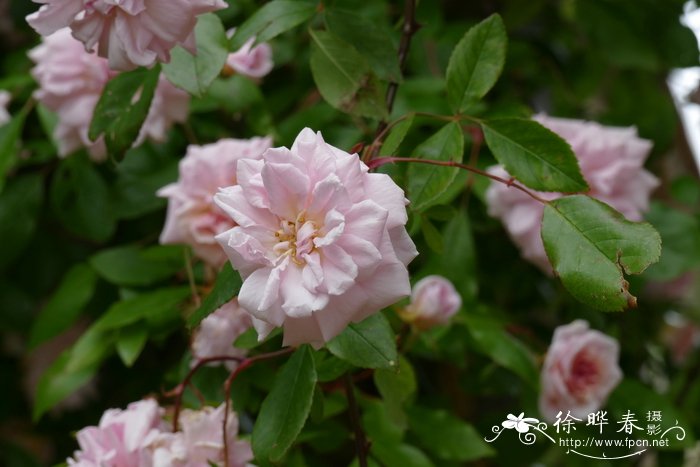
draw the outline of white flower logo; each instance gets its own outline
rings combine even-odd
[[[507,414],[507,420],[502,422],[502,426],[507,429],[511,429],[515,428],[519,433],[527,433],[532,426],[536,426],[539,420],[534,418],[524,418],[524,411],[517,416],[517,417],[512,414]]]

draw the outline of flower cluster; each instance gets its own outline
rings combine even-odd
[[[237,225],[216,237],[244,281],[238,297],[240,305],[253,315],[253,323],[261,339],[275,327],[284,326],[284,345],[308,343],[319,347],[342,331],[349,322],[357,322],[411,293],[406,265],[418,254],[405,228],[407,201],[402,190],[387,175],[370,173],[357,154],[349,154],[326,143],[320,134],[305,128],[290,148],[272,148],[264,152],[261,159],[238,160],[236,185],[222,188],[214,200]]]
[[[450,281],[441,276],[432,275],[419,280],[412,289],[410,304],[404,309],[400,311],[400,316],[406,321],[421,329],[426,329],[438,325],[447,324],[452,316],[461,308],[462,302],[461,297]]]
[[[76,434],[80,449],[67,461],[69,466],[90,467],[112,466],[117,467],[150,466],[191,467],[205,467],[224,464],[224,441],[223,436],[224,404],[217,408],[206,407],[199,411],[184,410],[180,416],[182,431],[172,432],[163,418],[164,410],[153,400],[148,399],[132,403],[124,410],[110,409],[104,413],[98,425],[83,428]],[[230,412],[227,419],[227,425],[228,467],[244,467],[253,457],[252,450],[248,442],[237,439],[238,421],[234,413]]]
[[[222,357],[244,358],[247,352],[233,346],[234,341],[242,334],[252,326],[251,316],[238,305],[237,299],[233,299],[216,310],[204,319],[194,334],[192,345],[193,359],[191,363],[193,367],[200,360],[211,357]],[[231,372],[239,365],[236,360],[225,361],[225,365]]]
[[[228,230],[235,226],[234,221],[213,203],[213,198],[219,188],[237,184],[237,170],[239,161],[243,159],[260,159],[264,151],[270,147],[272,142],[271,138],[253,138],[249,140],[231,139],[224,139],[212,144],[201,146],[191,145],[179,165],[179,177],[178,181],[160,189],[158,195],[169,199],[166,222],[160,238],[161,243],[183,243],[191,245],[195,254],[213,267],[220,267],[226,262],[226,256],[223,250],[215,240],[215,236]]]
[[[602,407],[612,390],[618,385],[622,378],[622,372],[618,365],[619,346],[616,340],[598,331],[589,329],[588,322],[581,320],[577,320],[569,324],[556,328],[552,341],[546,356],[541,375],[541,389],[539,401],[540,413],[548,420],[553,421],[559,412],[567,413],[569,410],[573,416],[582,419]]]
[[[88,136],[88,132],[94,109],[106,84],[116,74],[108,68],[107,60],[85,51],[81,44],[72,37],[69,29],[62,29],[43,39],[42,44],[30,51],[29,56],[36,64],[31,73],[40,85],[35,94],[36,99],[58,115],[58,120],[54,133],[60,155],[65,156],[82,147],[86,148],[94,160],[103,160],[107,154],[103,138],[91,142]],[[174,122],[182,122],[187,118],[190,96],[186,93],[176,88],[161,75],[150,109],[135,145],[141,144],[147,137],[157,141],[165,140],[167,131]]]
[[[651,142],[639,138],[635,128],[604,127],[596,123],[537,115],[534,119],[559,135],[569,143],[577,157],[583,175],[590,187],[590,195],[610,205],[631,220],[641,220],[643,212],[648,209],[650,194],[658,184],[658,180],[642,167],[651,149]],[[486,195],[490,215],[501,219],[514,242],[518,245],[524,258],[530,261],[546,272],[552,272],[540,237],[543,205],[526,194],[499,183],[491,183]],[[489,168],[491,174],[504,178],[511,177],[500,165]],[[540,197],[551,200],[562,196],[557,193],[539,193]]]
[[[197,52],[193,32],[198,15],[226,8],[227,4],[222,0],[33,0],[43,4],[40,9],[27,17],[28,22],[40,35],[47,36],[65,27],[70,27],[73,36],[82,42],[86,51],[92,52],[96,50],[98,55],[107,59],[111,69],[123,71],[133,69],[139,66],[151,66],[157,61],[167,63],[170,59],[170,51],[177,45],[181,45],[193,53]]]

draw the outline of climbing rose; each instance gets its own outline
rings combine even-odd
[[[622,379],[622,373],[618,365],[619,346],[616,340],[596,330],[590,330],[587,321],[577,320],[569,324],[559,327],[555,330],[553,339],[547,353],[541,375],[541,391],[539,399],[540,412],[547,420],[554,421],[560,411],[565,414],[570,411],[572,415],[580,419],[585,419],[587,415],[601,408],[609,395]]]
[[[643,165],[651,149],[651,142],[638,137],[635,128],[604,127],[596,123],[538,115],[533,118],[559,135],[569,143],[577,157],[583,174],[590,187],[590,195],[608,204],[632,220],[639,221],[649,206],[650,194],[658,184],[658,180],[649,172],[644,169]],[[490,215],[501,219],[510,236],[520,249],[522,256],[550,274],[551,268],[543,246],[540,234],[543,205],[526,194],[500,183],[492,182],[486,195]],[[491,174],[506,178],[511,177],[500,165],[489,168]],[[558,193],[538,193],[539,196],[549,200],[563,196]]]
[[[198,15],[226,8],[227,4],[222,0],[34,0],[34,2],[43,4],[39,10],[27,16],[28,23],[41,35],[47,36],[65,27],[70,27],[73,36],[83,43],[86,51],[93,52],[96,47],[98,55],[107,59],[111,69],[125,71],[141,66],[149,67],[157,61],[166,63],[170,61],[170,50],[177,45],[181,45],[192,53],[197,53],[193,31]]]
[[[103,160],[106,156],[106,148],[103,138],[93,142],[87,136],[94,109],[106,84],[117,73],[110,71],[106,60],[95,55],[85,52],[81,44],[70,35],[70,31],[66,28],[44,38],[41,44],[29,52],[29,57],[37,64],[32,70],[33,76],[39,84],[39,88],[35,93],[35,98],[58,115],[58,121],[53,135],[58,145],[59,155],[65,156],[83,147],[87,148],[90,155],[94,160]],[[170,126],[175,122],[183,122],[187,118],[189,103],[189,95],[173,86],[161,75],[152,103],[137,140],[133,145],[138,145],[148,138],[158,141],[163,141]]]
[[[11,95],[8,91],[0,90],[0,127],[10,121],[11,117],[7,110],[7,107],[11,99]]]
[[[260,78],[268,74],[273,69],[272,54],[272,50],[268,43],[261,43],[253,47],[255,38],[250,38],[240,49],[228,55],[226,63],[232,70],[239,74],[253,78]]]
[[[420,280],[414,286],[411,295],[411,302],[401,314],[404,319],[420,328],[426,329],[436,325],[447,324],[452,316],[458,311],[462,303],[461,297],[450,281],[441,276],[431,275]]]
[[[239,225],[216,237],[244,281],[238,297],[240,305],[254,316],[253,323],[261,339],[277,326],[284,326],[284,345],[299,345],[307,342],[319,347],[342,331],[351,322],[357,322],[411,293],[406,265],[418,254],[405,228],[407,201],[402,190],[385,174],[370,173],[357,154],[349,154],[324,142],[322,135],[307,128],[300,133],[290,150],[284,147],[267,149],[260,160],[241,160],[238,165],[238,185],[222,189],[215,197],[215,202]]]
[[[216,310],[204,319],[195,333],[192,345],[193,365],[201,359],[218,356],[223,356],[241,358],[246,356],[246,351],[233,346],[234,341],[242,334],[252,326],[251,316],[238,305],[237,299],[233,299]],[[225,361],[225,366],[232,372],[238,365],[237,361]]]
[[[253,138],[248,140],[238,139],[224,139],[212,144],[202,146],[190,145],[185,156],[179,163],[179,180],[160,189],[158,195],[169,199],[166,222],[160,238],[161,243],[185,243],[191,245],[195,254],[209,264],[218,268],[226,262],[226,254],[215,240],[215,236],[236,226],[233,220],[214,204],[213,197],[219,188],[237,184],[236,171],[240,159],[260,159],[263,152],[271,146],[272,138]]]

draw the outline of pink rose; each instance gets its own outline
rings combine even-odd
[[[261,43],[253,47],[256,38],[250,38],[240,49],[228,55],[226,64],[236,72],[242,75],[253,78],[260,78],[268,74],[273,69],[272,54],[272,50],[268,43]]]
[[[114,409],[107,410],[103,415],[98,426],[84,428],[77,433],[77,439],[81,449],[75,453],[74,458],[67,460],[68,464],[83,467],[99,467],[107,465],[115,467],[130,467],[142,465],[142,460],[147,444],[147,440],[159,432],[163,425],[162,418],[162,410],[154,400],[147,399],[129,404],[126,410]]]
[[[651,142],[639,138],[634,127],[627,128],[605,127],[593,122],[549,117],[544,115],[538,115],[533,118],[558,134],[570,144],[578,159],[583,175],[591,188],[590,195],[610,205],[631,220],[641,220],[643,212],[648,211],[650,194],[658,184],[658,180],[649,172],[644,169],[643,165],[651,149]],[[550,274],[551,268],[543,246],[540,233],[543,210],[542,204],[519,191],[500,183],[492,182],[486,195],[490,215],[501,219],[510,236],[520,249],[522,256]],[[505,178],[511,177],[500,165],[489,168],[490,173]],[[549,200],[561,197],[561,193],[537,193],[542,197]]]
[[[284,147],[267,149],[260,160],[241,160],[238,165],[238,185],[222,189],[215,197],[216,202],[238,225],[216,237],[244,281],[238,297],[239,303],[254,316],[253,323],[261,338],[278,326],[284,327],[284,345],[299,345],[307,342],[319,347],[338,334],[351,322],[357,322],[411,293],[406,265],[418,254],[405,228],[407,201],[402,190],[385,174],[370,173],[356,154],[349,154],[326,143],[320,134],[304,128],[290,150]]]
[[[166,222],[160,238],[161,243],[183,243],[191,245],[196,255],[212,266],[219,267],[226,262],[226,254],[215,240],[215,236],[236,226],[233,220],[214,204],[213,198],[219,188],[237,184],[236,174],[239,160],[251,158],[260,159],[263,152],[271,146],[272,138],[253,138],[249,140],[224,139],[212,144],[201,146],[189,146],[185,157],[180,161],[178,181],[160,189],[158,195],[169,199]]]
[[[569,410],[573,416],[585,420],[588,414],[596,411],[602,407],[613,389],[618,385],[622,378],[622,373],[618,365],[619,346],[616,340],[596,330],[590,330],[587,321],[577,320],[567,325],[559,327],[555,330],[553,339],[547,353],[541,375],[541,390],[539,400],[540,411],[544,418],[553,422],[560,411],[566,414]]]
[[[29,52],[29,57],[37,64],[32,70],[33,76],[39,84],[39,88],[35,93],[35,98],[57,114],[58,122],[54,131],[54,138],[57,142],[59,155],[65,156],[83,147],[87,149],[93,160],[104,160],[106,156],[106,147],[102,137],[94,142],[89,139],[88,132],[94,109],[106,84],[116,73],[110,70],[105,59],[86,52],[80,43],[71,36],[69,29],[62,29],[44,39],[41,44]],[[147,137],[160,142],[166,138],[166,132],[174,122],[183,122],[187,118],[190,96],[186,93],[176,88],[161,75],[148,115],[142,127],[135,145],[142,143]]]
[[[70,27],[74,37],[82,42],[86,51],[93,52],[97,47],[97,55],[108,59],[109,67],[115,70],[125,71],[141,66],[151,67],[156,61],[169,62],[171,49],[179,45],[196,54],[196,49],[193,31],[198,15],[226,8],[227,4],[222,0],[33,0],[43,4],[39,10],[27,16],[28,23],[41,35],[47,36],[65,27]]]
[[[7,110],[7,107],[12,97],[10,93],[4,90],[0,90],[0,127],[10,121],[11,117]]]
[[[196,364],[198,360],[210,357],[223,356],[242,358],[246,356],[247,351],[233,346],[235,340],[252,326],[251,316],[238,305],[237,299],[233,299],[206,317],[195,332],[192,344],[192,350],[193,356],[192,365]],[[225,366],[232,372],[238,365],[237,361],[226,361]]]
[[[452,283],[443,277],[436,275],[431,275],[420,280],[414,286],[411,295],[411,302],[401,315],[406,321],[414,323],[417,327],[425,329],[442,324],[447,324],[452,316],[461,308],[462,300]]]

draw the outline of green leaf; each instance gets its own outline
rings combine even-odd
[[[144,249],[133,246],[124,246],[101,251],[90,258],[90,263],[97,272],[108,281],[118,285],[127,286],[148,286],[170,277],[184,267],[184,261],[183,246],[169,245],[167,246],[156,246]]]
[[[279,462],[294,442],[303,427],[310,412],[317,377],[312,352],[308,345],[304,345],[297,350],[280,371],[277,376],[270,392],[263,403],[252,433],[252,445],[256,459],[265,462]]]
[[[6,188],[0,195],[0,271],[6,268],[21,255],[26,245],[31,239],[37,224],[37,216],[41,207],[43,192],[43,180],[39,174],[32,174],[18,177],[11,181]]]
[[[189,287],[180,287],[160,289],[137,295],[112,305],[108,310],[92,327],[104,331],[122,328],[140,321],[160,320],[163,313],[173,316],[179,316],[178,306],[191,294]]]
[[[344,112],[356,115],[380,119],[387,117],[387,111],[382,90],[366,59],[351,45],[329,32],[310,30],[312,45],[310,64],[313,78],[323,98],[333,106]]]
[[[409,361],[403,357],[400,357],[398,368],[390,369],[379,369],[374,372],[374,379],[375,385],[386,404],[388,416],[398,425],[406,427],[406,419],[404,408],[414,395],[417,389],[417,383],[415,373]]]
[[[328,350],[337,357],[361,368],[389,368],[397,366],[398,356],[394,333],[385,317],[380,313],[376,313],[358,323],[352,323],[339,335],[327,343]]]
[[[673,209],[659,202],[654,202],[645,217],[660,233],[664,246],[662,250],[660,260],[646,271],[645,276],[652,279],[662,281],[674,279],[692,268],[700,264],[700,220],[696,217]]]
[[[469,218],[466,212],[462,210],[455,214],[445,227],[443,238],[444,243],[449,246],[450,253],[438,257],[439,263],[439,270],[435,272],[440,274],[451,281],[465,302],[476,298],[478,287],[476,268],[476,252]]]
[[[373,71],[383,80],[397,82],[403,81],[398,59],[398,53],[386,28],[371,19],[363,17],[349,10],[332,8],[325,11],[326,24],[329,31],[350,44],[365,57]]]
[[[106,183],[93,164],[84,153],[78,153],[61,161],[59,167],[54,176],[51,187],[51,204],[54,213],[67,229],[78,236],[98,242],[104,242],[112,236],[116,227],[116,219],[111,209],[110,194]]]
[[[175,47],[171,52],[171,59],[170,63],[162,65],[163,72],[171,83],[195,96],[202,96],[222,70],[228,55],[228,41],[223,24],[217,15],[211,13],[198,16],[196,27],[194,31],[197,50],[195,56],[181,46]]]
[[[95,108],[89,130],[89,138],[94,141],[104,134],[106,144],[109,154],[117,160],[121,160],[128,149],[133,145],[139,134],[142,125],[148,113],[160,75],[160,67],[156,66],[151,69],[139,69],[118,74],[107,83]]]
[[[6,125],[0,125],[0,193],[4,186],[6,176],[9,171],[14,165],[17,159],[18,149],[18,145],[28,112],[28,108],[15,115]]]
[[[460,169],[456,168],[421,164],[415,164],[408,166],[408,192],[412,210],[419,212],[433,206],[439,198],[448,188],[455,179]],[[450,122],[416,148],[413,153],[417,158],[444,161],[462,162],[464,143],[463,131],[457,122]]]
[[[588,190],[588,186],[581,173],[576,157],[568,143],[555,133],[533,120],[512,118],[485,121],[481,122],[486,142],[496,158],[510,174],[529,187],[541,191],[575,192]]]
[[[371,446],[371,453],[386,466],[419,467],[432,467],[435,465],[424,452],[417,448],[408,444],[402,443],[397,444],[373,443]]]
[[[408,408],[410,428],[423,448],[445,461],[451,461],[466,462],[489,456],[493,456],[497,453],[484,441],[482,435],[471,425],[443,410],[434,410],[416,406]]]
[[[447,82],[448,101],[454,112],[462,112],[473,102],[482,98],[495,84],[503,69],[506,57],[507,39],[505,27],[499,15],[494,14],[470,29],[459,42],[453,51],[448,64],[446,76]]]
[[[311,18],[317,11],[316,3],[288,0],[274,0],[267,3],[246,20],[243,24],[238,27],[230,42],[230,49],[234,51],[240,49],[251,37],[255,37],[257,43],[265,42]]]
[[[238,293],[242,284],[242,281],[238,272],[234,271],[229,263],[227,262],[217,276],[213,289],[202,302],[201,306],[190,315],[187,319],[187,325],[190,329],[194,329],[200,322],[210,314],[235,297]]]
[[[42,376],[38,384],[36,392],[36,400],[33,410],[33,420],[38,421],[43,414],[84,385],[97,373],[97,365],[90,366],[76,371],[67,371],[66,367],[70,357],[70,350],[63,353]]]
[[[500,365],[510,370],[519,376],[529,385],[535,389],[538,385],[539,377],[532,354],[525,345],[506,331],[501,323],[492,318],[471,313],[464,315],[469,332],[475,343],[478,351],[492,359]]]
[[[639,274],[651,264],[659,260],[661,249],[661,238],[650,224],[629,221],[608,205],[584,195],[577,195],[560,198],[546,205],[542,222],[542,237],[547,255],[555,271],[568,291],[578,300],[594,308],[606,311],[621,311],[630,306],[636,306],[636,299],[629,291],[624,274]]]
[[[432,250],[439,255],[443,255],[444,244],[443,239],[441,234],[431,221],[426,217],[422,217],[420,223],[421,227],[421,231],[426,242],[430,248]]]
[[[393,156],[398,150],[400,145],[405,138],[414,120],[415,115],[414,113],[410,113],[402,120],[395,125],[393,127],[385,139],[379,152],[380,156]]]
[[[137,324],[132,326],[121,329],[116,342],[116,349],[118,354],[122,361],[127,367],[131,367],[135,362],[145,346],[149,335],[147,327],[142,325]]]
[[[69,328],[75,321],[94,294],[97,278],[94,270],[85,264],[77,264],[66,273],[58,287],[34,321],[29,340],[29,347],[32,348],[58,335]]]

